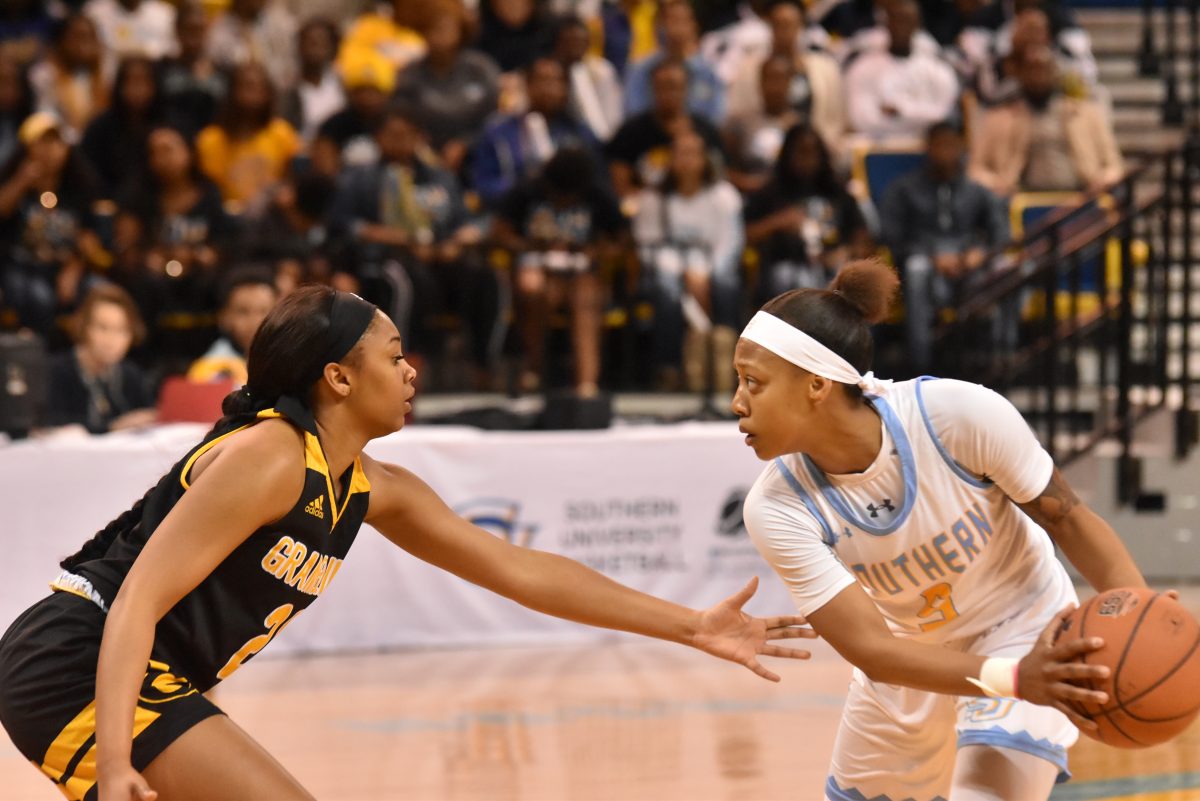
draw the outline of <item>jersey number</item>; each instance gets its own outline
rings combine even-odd
[[[234,654],[217,674],[218,679],[224,680],[234,673],[246,660],[266,647],[269,643],[286,625],[290,620],[293,614],[294,608],[292,604],[284,604],[273,611],[265,618],[264,623],[268,629],[266,633],[250,639]]]
[[[926,602],[924,607],[917,613],[917,618],[929,620],[920,624],[921,631],[930,631],[940,627],[960,616],[954,605],[951,595],[952,587],[947,583],[939,583],[928,588],[921,593]]]

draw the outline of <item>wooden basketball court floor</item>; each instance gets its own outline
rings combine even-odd
[[[259,659],[218,690],[215,701],[277,757],[320,799],[331,801],[421,800],[437,801],[819,801],[850,668],[825,645],[816,642],[812,662],[769,661],[785,680],[777,685],[759,679],[744,669],[671,644],[621,637],[599,645],[354,654],[296,659]],[[1058,787],[1053,798],[1059,801],[1200,801],[1200,724],[1178,739],[1158,748],[1123,752],[1084,739],[1070,752],[1074,781]],[[0,801],[52,801],[63,797],[4,738],[0,737]],[[1200,610],[1200,593],[1188,593],[1188,606]]]

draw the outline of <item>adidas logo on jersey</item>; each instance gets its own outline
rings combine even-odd
[[[306,505],[305,512],[318,518],[323,520],[324,516],[323,505],[324,496],[318,496]]]

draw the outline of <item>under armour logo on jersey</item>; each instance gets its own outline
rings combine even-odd
[[[324,516],[323,507],[323,503],[324,495],[317,497],[307,504],[305,508],[305,512],[318,518],[323,520]]]
[[[881,501],[880,505],[868,504],[866,508],[869,510],[871,518],[877,518],[880,510],[886,509],[889,512],[894,512],[895,508],[888,497]]]

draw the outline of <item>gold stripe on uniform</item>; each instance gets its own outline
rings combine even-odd
[[[188,475],[195,461],[224,439],[246,428],[252,424],[246,424],[217,437],[204,444],[199,448],[189,457],[180,473],[180,482],[184,490],[189,489]]]
[[[72,720],[53,741],[47,751],[40,768],[44,774],[54,781],[69,801],[81,801],[96,783],[96,746],[94,737],[96,725],[96,711],[94,700]],[[136,739],[148,726],[160,717],[160,713],[137,706],[135,711],[132,737]],[[85,744],[91,744],[69,776],[64,779],[65,772]]]
[[[94,700],[78,714],[62,731],[49,746],[41,766],[42,771],[54,781],[58,782],[72,759],[83,745],[95,733],[96,713]]]
[[[318,438],[310,432],[304,431],[306,467],[324,476],[332,513],[330,529],[334,529],[347,507],[351,496],[356,493],[370,492],[370,483],[363,470],[360,457],[356,457],[352,465],[351,480],[342,501],[340,508],[336,505],[332,474]]]

